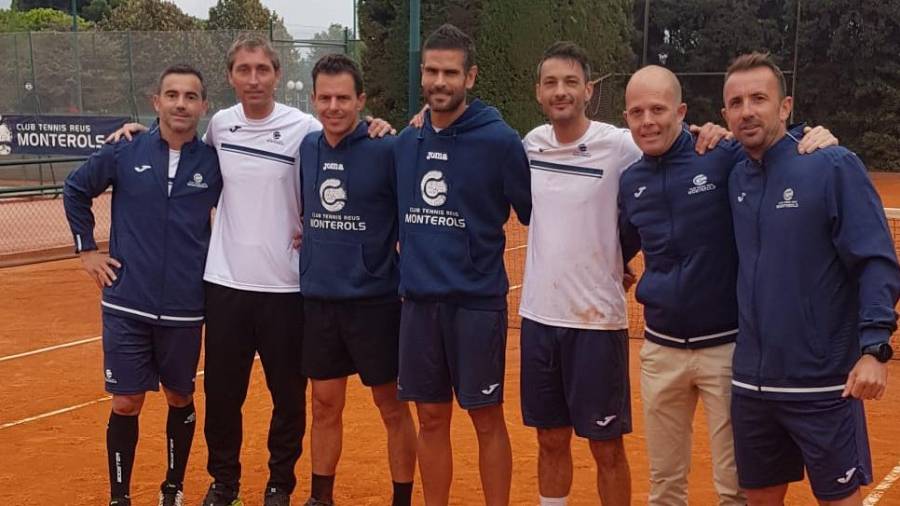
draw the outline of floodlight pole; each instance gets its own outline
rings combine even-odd
[[[358,39],[357,30],[358,30],[357,23],[357,10],[358,8],[357,4],[357,0],[353,0],[353,38],[354,40]]]
[[[793,67],[791,91],[791,96],[793,97],[794,105],[791,110],[790,123],[794,123],[794,110],[797,104],[796,97],[796,89],[798,73],[799,36],[801,24],[801,0],[797,0],[797,6],[795,26],[795,39],[794,50]]]
[[[77,23],[77,7],[76,0],[71,0],[71,4],[72,28],[72,32],[77,32],[78,28]]]
[[[408,73],[408,117],[411,117],[418,112],[419,107],[420,77],[420,63],[421,59],[420,40],[420,28],[421,6],[420,0],[410,0],[409,27],[409,50]]]
[[[643,51],[641,63],[642,67],[647,65],[648,51],[648,40],[649,22],[650,4],[650,0],[645,0],[644,5],[643,33]]]

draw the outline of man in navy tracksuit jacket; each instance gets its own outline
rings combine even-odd
[[[766,55],[756,53],[738,57],[728,70],[724,90],[726,120],[750,158],[737,166],[731,176],[729,187],[739,257],[738,298],[740,331],[734,356],[732,409],[739,479],[752,504],[783,501],[788,482],[802,480],[805,466],[815,497],[830,504],[862,504],[858,486],[869,483],[873,477],[861,399],[880,399],[886,385],[886,362],[892,354],[888,341],[896,326],[895,306],[900,292],[900,272],[882,204],[857,155],[837,146],[801,156],[796,152],[796,138],[783,127],[793,102],[785,94],[782,74]]]
[[[347,377],[358,372],[364,385],[370,387],[387,431],[389,464],[394,484],[393,506],[409,506],[414,475],[416,434],[408,403],[397,399],[398,347],[400,318],[396,176],[393,152],[395,137],[369,138],[368,125],[358,119],[365,102],[361,72],[354,61],[341,53],[322,57],[313,68],[313,103],[324,130],[308,134],[301,143],[300,160],[304,234],[300,258],[300,281],[305,300],[302,372],[312,381],[312,487],[310,505],[332,505],[335,473],[340,455],[342,435],[341,418],[345,400]]]
[[[738,326],[736,291],[738,256],[735,245],[728,193],[728,180],[734,166],[746,157],[740,144],[733,140],[717,142],[710,150],[706,139],[695,139],[683,122],[687,107],[681,101],[681,88],[676,76],[663,67],[647,66],[634,74],[627,85],[625,117],[634,139],[645,155],[621,176],[619,198],[619,227],[626,261],[643,249],[644,272],[637,290],[637,298],[644,306],[646,340],[641,350],[641,392],[651,476],[649,505],[687,505],[688,496],[687,480],[691,455],[690,435],[698,398],[702,400],[708,423],[714,482],[721,506],[747,504],[738,484],[730,416],[732,354]],[[805,152],[836,141],[829,133],[820,128],[810,134],[799,149]],[[802,128],[796,128],[796,135],[803,135]]]
[[[687,504],[691,448],[690,436],[697,400],[702,400],[708,423],[714,482],[720,506],[747,504],[738,486],[730,418],[731,361],[738,324],[736,295],[737,255],[728,200],[728,178],[734,165],[742,157],[738,143],[724,141],[701,156],[695,150],[695,139],[679,120],[673,124],[675,140],[664,153],[646,154],[621,175],[619,197],[619,229],[626,262],[643,249],[644,270],[635,295],[644,307],[645,341],[641,349],[641,392],[652,484],[647,504],[673,506]]]
[[[497,110],[477,100],[466,105],[466,91],[474,85],[477,69],[473,63],[474,49],[470,38],[452,25],[444,25],[430,35],[423,46],[422,87],[429,106],[422,129],[408,128],[399,135],[395,148],[400,236],[400,294],[404,297],[401,320],[399,378],[400,399],[415,401],[420,425],[418,453],[426,504],[447,504],[451,480],[450,424],[454,391],[460,406],[469,411],[479,439],[482,483],[487,504],[508,504],[512,459],[501,403],[505,363],[507,276],[503,259],[505,244],[504,225],[509,217],[511,204],[522,222],[527,224],[531,209],[529,165],[519,135],[504,122]]]
[[[203,273],[210,234],[210,215],[223,187],[215,150],[196,139],[197,122],[206,110],[206,94],[201,74],[189,66],[169,66],[162,74],[154,101],[159,117],[159,126],[132,141],[106,145],[66,179],[64,191],[65,210],[79,254],[88,272],[102,288],[104,375],[106,390],[113,395],[107,438],[112,505],[130,505],[129,482],[138,435],[138,418],[146,391],[157,391],[161,382],[169,405],[167,427],[168,473],[161,487],[159,504],[173,505],[182,500],[182,485],[196,419],[192,398],[204,313]],[[98,253],[93,234],[94,223],[91,200],[113,186],[109,256]]]

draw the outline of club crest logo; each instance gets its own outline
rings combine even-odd
[[[204,182],[203,176],[199,173],[195,173],[192,178],[192,180],[187,183],[187,186],[199,188],[208,188],[208,184]]]
[[[784,190],[782,195],[783,199],[776,205],[776,209],[793,208],[799,208],[799,202],[794,198],[796,197],[795,192],[792,188],[789,187]]]
[[[448,186],[441,171],[437,170],[433,170],[426,173],[421,180],[421,191],[423,200],[429,205],[433,207],[439,207],[445,204],[447,200]]]
[[[328,178],[320,185],[319,194],[321,203],[323,208],[330,212],[339,212],[346,206],[347,196],[346,190],[342,187],[344,182],[335,178]]]

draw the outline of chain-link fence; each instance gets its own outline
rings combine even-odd
[[[209,115],[236,102],[236,98],[227,78],[226,55],[231,44],[243,31],[191,31],[187,32],[41,32],[0,34],[0,116],[15,115],[127,116],[147,125],[156,118],[151,101],[160,72],[167,66],[176,63],[189,63],[201,71],[206,79],[210,106]],[[18,262],[43,256],[37,253],[51,250],[69,250],[71,238],[62,208],[61,185],[68,173],[80,164],[80,160],[53,161],[13,155],[4,156],[0,168],[0,265],[11,258]],[[354,52],[354,42],[345,34],[337,40],[308,40],[272,39],[282,65],[282,77],[276,91],[276,100],[309,112],[310,72],[315,61],[324,54]],[[97,240],[108,239],[109,217],[109,200],[107,195],[95,201]],[[200,131],[204,130],[209,117],[201,120]],[[271,37],[270,32],[258,32],[265,37]]]
[[[155,90],[159,73],[169,64],[188,63],[199,69],[207,81],[210,106],[210,113],[233,104],[236,98],[227,80],[226,67],[226,52],[238,35],[249,32],[229,31],[136,32],[109,32],[92,31],[66,33],[54,32],[0,33],[0,79],[5,85],[0,95],[0,114],[62,114],[125,115],[145,120],[155,116],[150,98]],[[287,86],[288,81],[309,84],[309,73],[316,58],[327,52],[346,52],[353,42],[348,40],[306,40],[300,41],[275,39],[273,43],[279,53],[283,70],[277,100],[305,107],[308,101],[299,99],[299,93],[307,94],[310,87]],[[258,32],[268,38],[269,32]]]

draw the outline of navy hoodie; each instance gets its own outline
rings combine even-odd
[[[503,258],[505,247],[504,224],[508,221],[511,204],[522,224],[528,224],[531,208],[529,164],[519,135],[504,122],[496,109],[475,99],[453,124],[439,132],[434,132],[428,112],[422,129],[407,128],[398,137],[395,149],[400,236],[401,295],[409,298],[450,302],[474,309],[505,309],[509,284]]]
[[[93,235],[94,217],[91,211],[92,200],[112,185],[110,255],[122,264],[111,287],[103,287],[102,307],[105,312],[167,326],[194,326],[202,324],[205,306],[203,277],[211,230],[210,211],[217,203],[222,187],[222,180],[215,150],[196,139],[182,147],[177,172],[168,196],[168,145],[161,137],[157,127],[133,140],[106,145],[67,177],[64,188],[64,208],[79,252],[97,248]]]
[[[900,294],[900,270],[881,202],[858,156],[842,147],[829,147],[804,156],[797,153],[797,142],[789,133],[768,149],[761,161],[744,160],[732,172],[729,189],[740,261],[738,283],[739,331],[733,365],[734,393],[776,399],[815,399],[840,397],[849,373],[865,346],[887,342],[896,327],[895,305]]]
[[[745,157],[738,142],[724,141],[702,156],[695,152],[695,139],[685,128],[670,149],[659,158],[645,155],[621,175],[619,198],[619,228],[626,263],[643,248],[645,269],[637,286],[636,299],[644,305],[645,338],[663,346],[686,348],[701,348],[733,342],[738,332],[736,291],[737,257],[728,196],[728,178],[737,162]]]
[[[327,299],[351,299],[381,297],[397,297],[399,278],[397,254],[397,204],[395,188],[396,182],[392,149],[395,138],[370,139],[368,135],[368,124],[362,122],[333,148],[328,144],[323,131],[308,134],[302,141],[300,166],[304,211],[304,232],[300,258],[301,288],[304,296]]]

